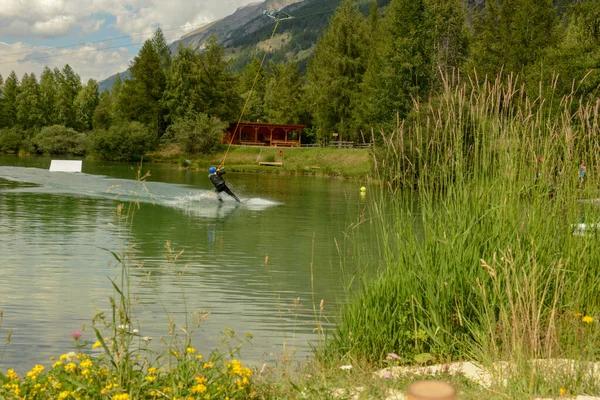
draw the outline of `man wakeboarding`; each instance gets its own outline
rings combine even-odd
[[[215,187],[217,197],[220,202],[223,202],[222,197],[221,199],[220,193],[224,191],[225,192],[232,197],[238,202],[240,202],[239,198],[229,189],[222,175],[226,173],[224,170],[211,166],[209,169],[209,178]]]

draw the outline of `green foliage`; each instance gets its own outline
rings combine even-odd
[[[485,8],[479,15],[475,22],[476,34],[472,50],[473,56],[472,62],[482,76],[495,77],[499,71],[521,73],[525,67],[536,62],[546,48],[555,44],[557,40],[558,16],[551,0],[488,0]]]
[[[172,125],[168,128],[168,136],[181,145],[186,152],[195,153],[209,154],[215,151],[220,143],[225,129],[228,124],[221,121],[218,117],[214,116],[210,117],[202,112],[192,117],[187,117],[179,119]]]
[[[161,102],[166,85],[166,71],[162,68],[166,62],[157,51],[151,40],[147,40],[143,45],[139,53],[132,62],[130,68],[132,79],[126,80],[118,97],[118,105],[122,112],[125,119],[129,121],[138,121],[148,126],[158,138],[163,134],[166,128],[165,117],[167,111],[163,106]]]
[[[4,104],[3,93],[4,89],[3,87],[4,85],[4,81],[2,76],[0,73],[0,127],[2,127],[4,122]]]
[[[98,129],[91,132],[90,143],[90,152],[94,155],[104,160],[123,161],[140,160],[148,150],[154,148],[156,141],[156,136],[146,128],[143,124],[134,121],[132,122],[123,122],[115,124],[106,130]]]
[[[173,60],[167,79],[167,85],[163,99],[164,103],[168,109],[168,120],[172,122],[199,113],[215,116],[224,121],[232,121],[237,120],[241,107],[241,99],[238,92],[234,75],[228,71],[228,64],[225,60],[223,48],[218,44],[216,38],[211,38],[204,52],[200,54],[188,48],[180,47],[177,55]]]
[[[366,35],[364,18],[359,11],[355,1],[351,0],[344,0],[331,21],[330,26],[316,46],[314,56],[309,66],[306,92],[311,101],[311,110],[317,127],[320,141],[328,141],[333,132],[338,132],[343,140],[354,140],[357,136],[355,116],[358,105],[359,88],[362,80],[366,65]]]
[[[81,88],[81,80],[78,74],[77,75],[67,63],[62,71],[55,69],[54,72],[58,87],[58,91],[56,108],[57,122],[61,125],[72,128],[76,128],[77,124],[76,115],[75,100]]]
[[[3,122],[1,125],[10,127],[13,126],[17,123],[17,97],[20,91],[19,82],[17,76],[13,70],[6,79],[4,83],[3,94],[3,111],[4,115],[2,116]]]
[[[241,73],[238,81],[239,85],[239,92],[243,101],[247,103],[244,113],[243,120],[248,121],[252,121],[263,120],[265,115],[265,94],[267,82],[266,72],[261,66],[261,61],[257,58],[253,58],[251,62],[247,64]],[[249,94],[251,97],[248,99]],[[252,92],[250,93],[251,88]]]
[[[290,62],[285,64],[271,64],[269,77],[266,86],[264,100],[267,120],[272,123],[289,124],[299,124],[302,113],[302,101],[303,93],[302,78],[295,62]]]
[[[17,123],[25,129],[29,129],[40,126],[42,121],[42,113],[40,101],[40,89],[35,74],[29,74],[31,75],[25,74],[21,81],[20,90],[16,100],[17,116]]]
[[[89,79],[87,83],[78,94],[75,100],[76,118],[78,129],[84,131],[92,129],[95,110],[99,103],[98,84],[94,79]]]
[[[63,155],[67,154],[80,156],[85,154],[87,146],[87,137],[84,133],[79,133],[73,129],[60,125],[53,125],[55,126],[44,127],[32,138],[32,143],[40,153],[47,153],[53,155]]]
[[[58,121],[56,112],[58,91],[58,86],[55,74],[46,66],[43,71],[40,78],[40,100],[39,100],[41,111],[41,122],[42,126],[46,126],[55,125]]]
[[[474,87],[459,83],[416,111],[416,115],[395,130],[375,152],[377,174],[383,182],[380,202],[371,207],[379,243],[383,245],[374,252],[384,258],[384,267],[363,279],[354,297],[343,307],[336,332],[327,351],[351,359],[379,360],[394,351],[409,363],[418,354],[429,353],[438,361],[483,357],[505,360],[563,357],[588,360],[598,356],[574,338],[587,322],[579,320],[577,326],[555,322],[569,320],[574,311],[596,316],[600,308],[596,288],[600,278],[595,267],[600,253],[594,250],[598,234],[575,229],[583,215],[589,223],[598,221],[598,213],[593,206],[584,206],[579,200],[596,196],[598,180],[596,175],[582,187],[577,182],[577,167],[582,159],[588,161],[588,170],[595,170],[599,134],[594,112],[596,104],[575,100],[580,107],[573,115],[565,98],[560,118],[546,117],[544,109],[518,96],[520,86],[496,80],[496,84]],[[418,185],[418,192],[398,189],[402,184],[406,190]]]
[[[15,128],[5,128],[0,130],[0,153],[9,154],[15,154],[19,151],[23,138],[23,133],[19,129]]]

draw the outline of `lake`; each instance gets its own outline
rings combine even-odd
[[[193,345],[204,354],[218,347],[227,327],[241,337],[250,331],[254,339],[242,348],[241,359],[252,364],[272,363],[285,357],[301,360],[310,355],[310,345],[318,341],[318,324],[329,330],[334,326],[335,310],[346,294],[344,282],[358,267],[353,254],[369,254],[368,223],[358,223],[366,219],[366,197],[359,194],[360,183],[330,178],[268,174],[229,173],[224,176],[230,187],[244,201],[239,205],[224,193],[224,204],[217,201],[205,171],[187,171],[170,164],[143,164],[142,171],[151,173],[143,186],[135,180],[138,165],[83,160],[83,173],[48,172],[51,159],[0,156],[0,309],[4,314],[0,331],[0,371],[12,367],[22,374],[38,363],[50,365],[50,358],[74,350],[70,332],[85,327],[81,340],[96,341],[90,320],[101,310],[110,318],[109,297],[115,294],[109,278],[121,277],[111,251],[119,252],[127,244],[134,244],[130,286],[135,312],[132,324],[144,336],[152,337],[151,348],[160,351],[169,328],[169,317],[181,326],[200,315],[211,313],[193,333]],[[128,204],[139,201],[129,236],[116,228],[115,210],[120,203]],[[167,240],[175,252],[183,251],[173,267],[165,258]],[[10,328],[12,332],[11,343],[3,346]]]

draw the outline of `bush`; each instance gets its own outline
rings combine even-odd
[[[145,125],[138,122],[125,122],[111,127],[107,130],[98,129],[93,131],[91,136],[90,151],[102,159],[116,161],[136,161],[141,159],[147,151],[152,149],[155,144],[155,138]]]
[[[193,153],[200,153],[209,154],[215,151],[219,146],[223,132],[227,126],[227,123],[222,122],[218,117],[210,117],[202,112],[192,117],[185,117],[178,120],[167,129],[167,137],[171,137],[175,141],[181,145],[186,152]]]
[[[38,152],[43,153],[48,153],[52,155],[64,155],[62,154],[76,155],[80,156],[85,154],[87,145],[87,139],[86,135],[61,125],[55,125],[53,126],[45,127],[33,137],[32,141]]]
[[[0,131],[0,153],[13,154],[18,152],[21,145],[23,136],[21,132],[15,128],[6,128],[1,130]]]

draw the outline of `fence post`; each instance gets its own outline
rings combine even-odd
[[[433,381],[419,381],[411,384],[407,390],[407,400],[456,400],[456,391],[452,386],[444,382],[431,380]]]

